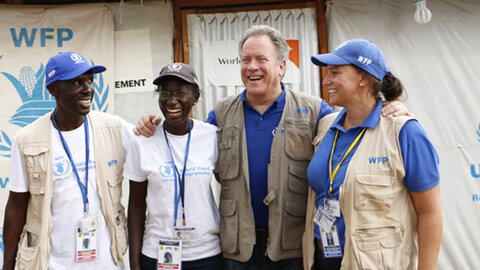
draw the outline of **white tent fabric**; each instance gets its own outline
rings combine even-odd
[[[480,109],[478,105],[480,98],[479,84],[480,40],[480,1],[442,0],[428,0],[427,5],[433,14],[431,22],[423,25],[417,24],[414,20],[415,7],[413,1],[401,0],[336,0],[327,2],[327,31],[330,51],[346,40],[354,38],[361,38],[372,40],[383,50],[392,73],[401,79],[407,90],[405,104],[417,116],[432,140],[440,156],[441,189],[444,220],[443,241],[438,263],[438,269],[477,269],[480,264],[478,224],[480,220]]]
[[[315,9],[299,9],[277,10],[228,13],[206,14],[192,14],[187,16],[189,33],[190,62],[196,71],[199,78],[202,94],[199,102],[194,108],[194,118],[205,119],[209,111],[214,108],[215,102],[224,97],[243,91],[244,87],[240,79],[240,70],[238,44],[242,34],[250,27],[257,24],[267,24],[281,31],[286,38],[298,42],[299,63],[298,68],[290,60],[287,65],[287,70],[284,80],[288,88],[313,94],[319,96],[319,73],[311,68],[309,56],[318,52],[318,46],[316,30]],[[231,66],[218,66],[219,58],[225,59],[225,57],[231,60]]]

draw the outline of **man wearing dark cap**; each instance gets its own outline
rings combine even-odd
[[[122,176],[125,146],[130,137],[131,129],[128,123],[117,117],[90,110],[94,93],[94,74],[107,70],[102,66],[91,66],[85,57],[74,52],[62,52],[50,58],[46,66],[46,86],[51,95],[55,97],[56,109],[18,131],[12,143],[11,173],[9,186],[10,192],[6,207],[3,232],[5,249],[3,269],[14,269],[15,263],[21,269],[119,269],[127,247],[126,219],[121,200]],[[88,242],[87,246],[82,244]]]

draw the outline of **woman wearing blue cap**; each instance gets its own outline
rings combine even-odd
[[[308,168],[309,184],[316,195],[311,196],[307,217],[308,222],[304,238],[304,245],[313,245],[313,233],[315,237],[315,269],[405,269],[435,269],[441,242],[442,220],[437,153],[420,124],[413,117],[383,117],[380,112],[383,102],[396,99],[404,92],[401,82],[389,72],[383,53],[374,43],[359,38],[345,42],[331,53],[311,57],[313,63],[319,66],[327,66],[328,72],[323,82],[330,92],[330,104],[345,108],[339,113],[330,115],[320,121],[315,141],[317,149]],[[311,263],[307,262],[306,267],[310,269]]]

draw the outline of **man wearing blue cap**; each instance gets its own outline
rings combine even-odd
[[[106,71],[104,66],[90,65],[86,58],[74,52],[62,52],[49,59],[46,68],[46,87],[56,102],[56,109],[18,131],[12,143],[11,171],[9,188],[10,193],[6,208],[3,233],[5,250],[3,269],[14,269],[15,261],[20,269],[119,269],[127,247],[126,217],[121,202],[121,187],[125,145],[130,137],[131,129],[128,123],[117,117],[90,110],[94,94],[94,74]]]

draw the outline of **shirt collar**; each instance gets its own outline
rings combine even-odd
[[[285,86],[281,81],[282,92],[280,96],[272,103],[271,107],[276,108],[283,108],[285,103]],[[242,101],[247,102],[246,97],[246,89],[244,89],[240,97],[239,102]]]
[[[373,110],[367,118],[359,125],[356,127],[367,128],[375,128],[381,116],[381,110],[383,106],[383,104],[382,100],[378,99],[376,105]],[[333,123],[331,127],[339,130],[344,131],[343,124],[346,114],[346,109],[342,109],[342,110],[337,117]]]

